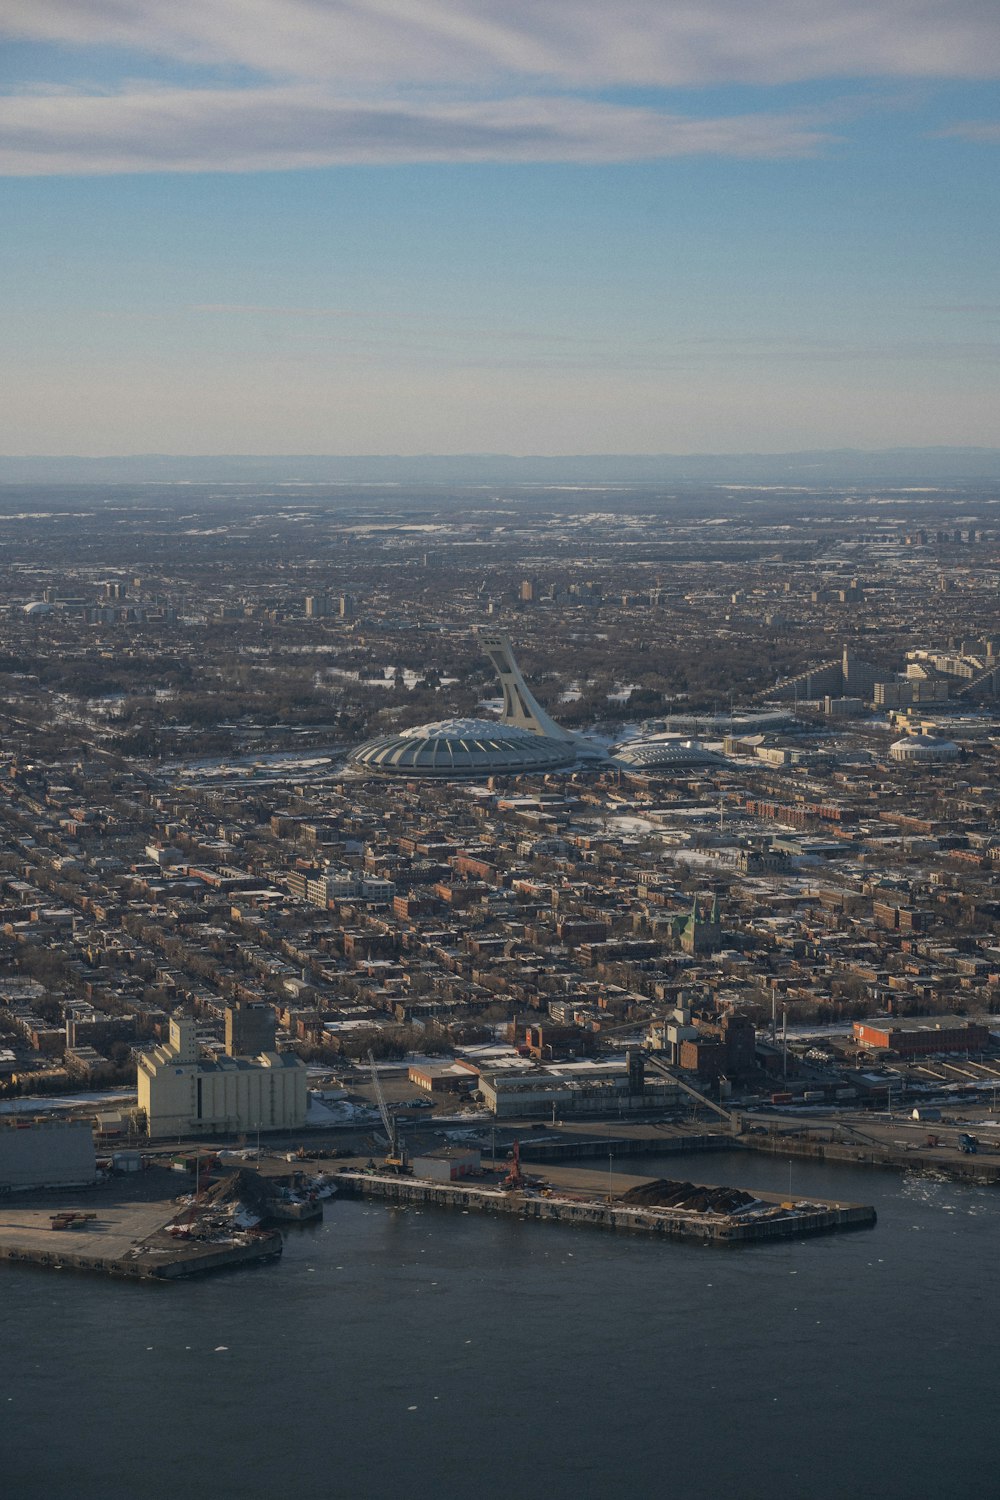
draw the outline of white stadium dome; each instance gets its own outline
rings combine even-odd
[[[664,771],[690,769],[725,765],[724,757],[704,748],[698,741],[674,737],[661,737],[628,741],[614,748],[612,752],[615,761],[632,770]]]
[[[347,763],[356,770],[397,777],[417,776],[445,779],[472,778],[545,772],[566,769],[581,760],[608,759],[604,750],[561,728],[534,699],[518,667],[506,636],[483,632],[478,638],[497,671],[504,694],[504,710],[499,721],[476,718],[456,718],[424,724],[366,741],[351,752]]]
[[[961,756],[959,746],[952,741],[921,733],[904,736],[890,746],[889,755],[894,761],[903,762],[952,761]]]
[[[350,763],[359,768],[394,775],[411,774],[448,779],[545,771],[563,768],[576,758],[572,745],[491,720],[453,719],[421,725],[365,742],[350,753]]]

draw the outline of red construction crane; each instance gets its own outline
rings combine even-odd
[[[520,1141],[516,1138],[512,1148],[510,1168],[502,1184],[504,1191],[523,1191],[525,1186],[524,1179],[521,1169],[520,1154]]]

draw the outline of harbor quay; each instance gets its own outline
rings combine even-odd
[[[610,1151],[615,1159],[731,1150],[902,1172],[929,1172],[961,1181],[1000,1184],[1000,1153],[991,1142],[978,1139],[975,1152],[963,1151],[964,1126],[954,1121],[931,1128],[908,1120],[840,1115],[815,1117],[807,1122],[785,1116],[746,1116],[738,1133],[711,1125],[702,1130],[678,1130],[671,1127],[615,1123],[603,1134],[594,1129],[568,1127],[542,1135],[532,1134],[520,1144],[524,1161],[550,1164],[608,1157]]]
[[[579,1162],[546,1164],[544,1177],[521,1172],[518,1160],[492,1171],[477,1165],[475,1177],[449,1181],[421,1175],[420,1158],[414,1164],[414,1175],[394,1173],[356,1156],[310,1179],[282,1158],[214,1167],[196,1183],[173,1168],[155,1164],[86,1189],[10,1194],[0,1203],[0,1264],[88,1272],[144,1282],[167,1282],[276,1259],[283,1251],[282,1230],[322,1215],[325,1197],[372,1198],[397,1207],[421,1204],[466,1212],[491,1213],[539,1223],[570,1225],[722,1245],[812,1235],[874,1225],[875,1209],[862,1204],[800,1199],[683,1181],[664,1181]],[[428,1158],[430,1172],[451,1154],[453,1160],[479,1155],[454,1146]]]
[[[141,1251],[132,1247],[124,1253],[108,1253],[104,1245],[96,1248],[48,1249],[52,1239],[44,1232],[52,1226],[40,1223],[27,1227],[28,1233],[0,1241],[0,1261],[59,1270],[66,1269],[105,1275],[120,1279],[148,1282],[168,1282],[275,1259],[281,1256],[283,1246],[281,1235],[275,1231],[260,1232],[217,1246],[181,1246],[149,1240]],[[101,1226],[91,1224],[90,1229],[99,1233]]]
[[[552,1180],[537,1188],[510,1191],[499,1185],[433,1182],[399,1175],[344,1168],[336,1175],[342,1195],[373,1198],[397,1205],[423,1204],[456,1211],[511,1215],[523,1220],[580,1226],[723,1245],[808,1236],[875,1225],[877,1216],[873,1206],[813,1200],[791,1201],[772,1194],[756,1193],[747,1205],[731,1212],[639,1204],[626,1200],[629,1193],[644,1185],[659,1186],[651,1178],[617,1178],[617,1194],[600,1195],[604,1175],[556,1169]],[[696,1195],[732,1194],[734,1190],[684,1184]]]
[[[86,1188],[61,1187],[0,1195],[0,1262],[89,1271],[130,1279],[167,1281],[278,1257],[287,1225],[319,1218],[325,1205],[314,1194],[295,1192],[302,1181],[320,1183],[348,1198],[367,1197],[402,1206],[415,1203],[516,1218],[723,1244],[810,1235],[875,1224],[875,1211],[863,1202],[832,1202],[713,1187],[712,1157],[720,1150],[896,1172],[927,1173],[986,1184],[1000,1182],[1000,1155],[987,1135],[971,1154],[961,1149],[968,1123],[960,1118],[931,1122],[843,1113],[804,1117],[773,1111],[740,1115],[738,1132],[725,1122],[590,1121],[553,1125],[524,1120],[489,1127],[481,1121],[413,1122],[407,1133],[409,1173],[388,1170],[376,1142],[358,1128],[291,1134],[261,1150],[205,1141],[193,1150],[162,1146],[116,1154],[135,1168]],[[686,1186],[693,1201],[701,1194],[733,1193],[748,1200],[721,1211],[716,1203],[685,1202],[674,1190]],[[668,1158],[671,1183],[638,1174],[646,1157]],[[512,1184],[510,1169],[515,1156],[523,1169],[523,1181]],[[663,1188],[666,1202],[642,1196]],[[196,1206],[192,1189],[195,1172],[201,1189]],[[730,1166],[735,1181],[747,1180]]]
[[[166,1216],[162,1205],[100,1210],[64,1210],[55,1212],[49,1207],[0,1211],[0,1262],[98,1273],[120,1279],[147,1281],[170,1281],[278,1258],[284,1245],[278,1231],[254,1229],[209,1240],[175,1238],[168,1227],[177,1210],[172,1204]]]
[[[840,1142],[821,1132],[802,1132],[789,1134],[765,1134],[724,1142],[735,1149],[776,1156],[861,1167],[912,1173],[931,1173],[958,1181],[995,1185],[1000,1183],[1000,1157],[985,1158],[978,1154],[945,1154],[939,1149],[908,1140]]]
[[[30,1265],[59,1270],[78,1270],[138,1281],[170,1281],[274,1259],[282,1255],[283,1237],[267,1222],[209,1201],[194,1202],[178,1173],[153,1165],[145,1170],[74,1192],[64,1190],[11,1194],[0,1200],[0,1264],[7,1266]]]

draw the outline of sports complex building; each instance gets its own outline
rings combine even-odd
[[[503,692],[503,711],[499,719],[452,719],[425,724],[366,741],[350,753],[349,764],[357,769],[390,777],[481,778],[497,775],[542,774],[575,766],[582,761],[606,760],[606,751],[590,742],[561,728],[536,701],[525,682],[506,635],[482,633],[478,639],[497,671]]]

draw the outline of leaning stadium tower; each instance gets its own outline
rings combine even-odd
[[[537,702],[527,686],[514,656],[509,638],[505,634],[477,629],[476,633],[481,647],[497,672],[503,692],[504,705],[500,722],[544,737],[571,742],[575,737],[556,723]]]
[[[465,718],[432,722],[366,741],[351,752],[347,764],[357,771],[392,777],[425,777],[443,779],[476,778],[567,770],[581,762],[607,760],[606,750],[560,727],[535,700],[517,664],[507,635],[477,630],[477,639],[497,672],[503,693],[503,711],[499,719]]]

